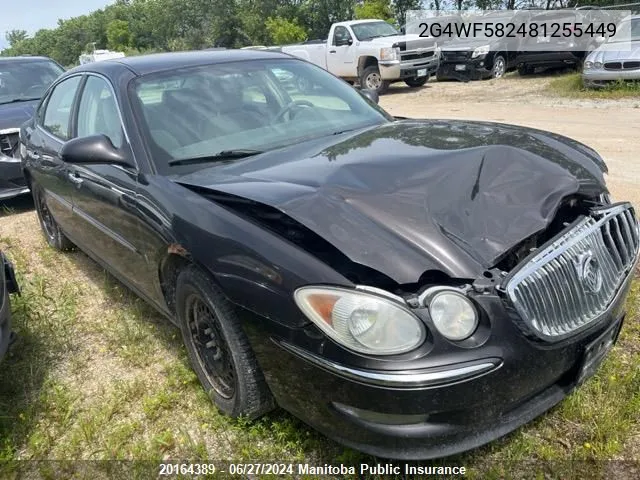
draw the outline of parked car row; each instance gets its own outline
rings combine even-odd
[[[593,149],[563,136],[522,127],[484,122],[398,119],[376,105],[376,92],[357,90],[317,66],[277,51],[224,50],[150,55],[93,62],[71,69],[55,80],[19,133],[20,166],[32,193],[40,226],[50,247],[63,251],[78,246],[180,328],[193,369],[213,402],[224,414],[256,418],[278,405],[342,444],[385,458],[426,459],[463,452],[498,438],[545,412],[594,374],[618,337],[625,315],[624,305],[638,259],[640,234],[634,209],[628,202],[611,202],[605,182],[606,164]],[[4,267],[6,291],[16,290],[11,268]]]

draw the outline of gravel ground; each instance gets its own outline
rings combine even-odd
[[[640,108],[640,97],[620,100],[582,99],[559,98],[545,90],[553,77],[538,76],[529,78],[515,76],[499,80],[480,81],[467,83],[457,82],[430,82],[423,88],[410,90],[402,84],[395,85],[380,100],[380,104],[391,114],[416,118],[444,118],[492,121],[522,125],[551,131],[571,137],[594,148],[603,156],[609,167],[608,184],[615,200],[630,200],[640,208]]]

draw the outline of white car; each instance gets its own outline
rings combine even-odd
[[[602,87],[617,81],[640,81],[640,14],[625,18],[618,26],[616,36],[611,38],[605,43],[588,55],[584,63],[582,77],[584,85],[588,87]]]

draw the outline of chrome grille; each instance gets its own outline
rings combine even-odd
[[[536,335],[545,340],[558,340],[577,332],[597,319],[609,307],[637,259],[639,243],[638,225],[633,207],[626,203],[593,210],[591,215],[581,220],[565,234],[538,253],[519,269],[507,283],[506,288],[507,295],[526,324]]]

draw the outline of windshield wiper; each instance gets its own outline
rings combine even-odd
[[[0,102],[0,104],[6,104],[31,101],[37,100],[41,97],[37,97],[31,98],[32,97],[27,98],[23,97],[17,97],[6,101],[4,101]]]
[[[224,150],[212,155],[180,159],[170,160],[168,163],[169,166],[181,165],[185,165],[221,161],[231,159],[239,159],[263,153],[264,151],[247,149],[236,149],[234,150]]]

